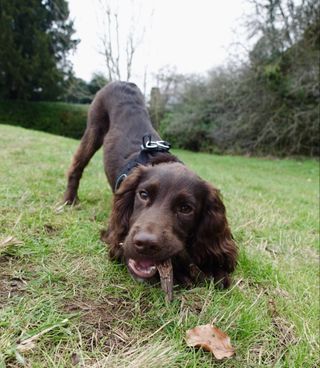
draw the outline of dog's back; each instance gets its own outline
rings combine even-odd
[[[133,83],[118,81],[110,83],[98,91],[93,101],[90,106],[88,114],[88,126],[93,128],[99,130],[99,133],[104,135],[108,132],[110,128],[123,129],[124,124],[132,123],[132,118],[139,114],[139,118],[148,119],[148,113],[145,104],[144,98],[138,87]]]
[[[140,149],[141,140],[144,135],[149,134],[153,140],[160,140],[159,136],[152,126],[145,103],[143,94],[135,84],[128,82],[115,81],[104,87],[98,92],[91,105],[88,114],[87,128],[81,140],[80,146],[75,154],[70,168],[68,174],[68,184],[64,199],[69,204],[75,202],[77,198],[77,192],[82,173],[84,169],[94,154],[103,144],[104,150],[104,164],[106,175],[111,186],[114,187],[119,168],[124,167]]]

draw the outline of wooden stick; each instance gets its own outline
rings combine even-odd
[[[171,259],[169,259],[157,265],[157,267],[160,277],[161,283],[161,287],[164,291],[166,296],[166,301],[170,303],[173,299],[173,269]]]

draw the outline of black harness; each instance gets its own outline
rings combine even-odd
[[[152,141],[150,136],[152,135],[148,134],[143,136],[139,154],[138,153],[136,157],[129,161],[127,165],[122,169],[121,174],[117,178],[115,185],[114,191],[116,191],[120,186],[124,179],[128,176],[132,169],[140,165],[146,166],[150,161],[150,159],[160,152],[169,152],[171,146],[169,142],[163,141]]]

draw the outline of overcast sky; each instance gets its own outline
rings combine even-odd
[[[213,67],[226,63],[229,56],[231,44],[235,42],[246,42],[243,24],[243,15],[248,13],[250,9],[247,0],[125,0],[69,0],[70,15],[73,20],[76,31],[76,37],[81,40],[76,52],[71,58],[77,76],[89,81],[94,72],[106,72],[103,57],[98,53],[101,48],[101,39],[105,17],[99,1],[108,2],[113,10],[119,14],[121,50],[125,50],[125,40],[130,28],[134,27],[134,31],[138,38],[142,35],[142,41],[138,47],[134,60],[132,81],[142,84],[144,73],[147,67],[148,78],[150,83],[153,74],[166,65],[175,66],[178,73],[204,73]]]

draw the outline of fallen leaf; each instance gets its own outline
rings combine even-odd
[[[229,336],[216,327],[210,324],[197,326],[192,329],[187,330],[186,335],[186,341],[188,346],[193,347],[200,347],[207,351],[211,351],[218,360],[234,355],[234,349],[231,344]]]

